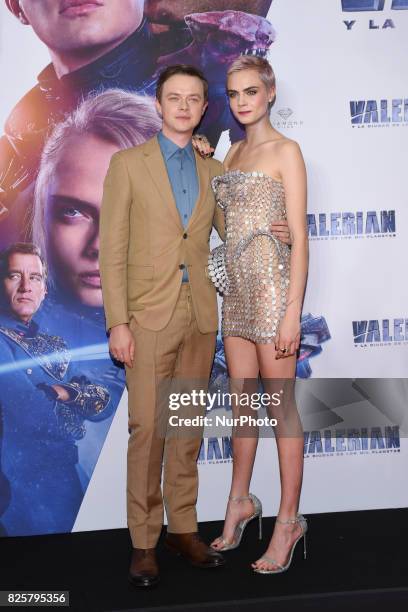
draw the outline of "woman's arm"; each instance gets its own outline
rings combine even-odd
[[[307,181],[305,165],[299,145],[293,141],[284,141],[279,152],[280,170],[285,193],[288,224],[291,238],[290,275],[289,291],[288,291],[286,312],[281,322],[276,343],[276,348],[287,348],[288,350],[285,354],[279,353],[279,356],[287,356],[295,353],[300,344],[300,320],[303,300],[306,283],[308,266],[308,245],[306,215],[307,201]]]

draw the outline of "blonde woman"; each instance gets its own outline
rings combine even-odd
[[[117,151],[143,143],[160,130],[161,123],[152,98],[117,89],[111,89],[87,98],[77,109],[55,128],[45,145],[35,188],[33,228],[33,240],[47,256],[53,289],[59,300],[67,304],[75,303],[75,309],[80,305],[93,308],[102,308],[102,295],[98,261],[99,249],[99,220],[104,181],[111,157]]]
[[[241,56],[228,68],[227,89],[232,113],[246,130],[245,139],[231,146],[225,161],[226,173],[212,180],[218,204],[224,209],[226,225],[226,269],[230,285],[223,301],[222,331],[231,386],[243,390],[243,383],[256,389],[258,376],[262,377],[264,389],[271,393],[284,387],[286,396],[280,406],[270,411],[278,423],[275,432],[277,444],[281,482],[281,500],[273,534],[265,554],[252,565],[254,571],[265,574],[280,573],[289,567],[296,544],[306,534],[306,520],[298,511],[303,469],[303,441],[302,428],[292,394],[297,352],[300,341],[300,318],[308,265],[308,249],[306,225],[306,172],[299,145],[278,132],[270,123],[270,110],[276,95],[275,74],[267,61],[253,56]],[[244,437],[233,435],[233,474],[223,534],[211,544],[216,550],[225,551],[239,545],[246,523],[255,518],[261,519],[262,509],[260,501],[249,492],[249,488],[258,440],[256,435]],[[290,232],[291,248],[272,237],[269,228],[281,218],[287,219]],[[239,404],[232,409],[239,411]]]

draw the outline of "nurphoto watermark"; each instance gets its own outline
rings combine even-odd
[[[204,437],[210,439],[241,437],[303,437],[308,446],[319,448],[344,447],[349,450],[374,446],[384,452],[389,448],[399,448],[399,440],[408,434],[408,379],[309,379],[305,380],[283,379],[231,379],[225,371],[210,380],[188,380],[172,379],[160,380],[157,387],[156,428],[158,437]]]

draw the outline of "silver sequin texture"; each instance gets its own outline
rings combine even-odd
[[[239,336],[257,343],[269,343],[274,341],[280,320],[285,313],[290,273],[290,248],[270,235],[272,221],[286,219],[285,194],[282,183],[261,172],[242,172],[238,170],[233,170],[212,179],[212,185],[218,205],[225,211],[226,237],[226,267],[230,284],[228,295],[224,296],[222,310],[222,336]]]

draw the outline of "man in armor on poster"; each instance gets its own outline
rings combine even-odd
[[[105,419],[110,415],[110,394],[107,388],[90,380],[72,367],[72,358],[63,337],[42,332],[34,317],[41,306],[46,293],[46,264],[38,248],[34,244],[22,243],[10,246],[0,257],[1,306],[0,315],[0,440],[2,476],[0,480],[0,531],[8,535],[27,535],[71,531],[83,497],[83,481],[80,477],[77,442],[86,435],[85,421]]]

